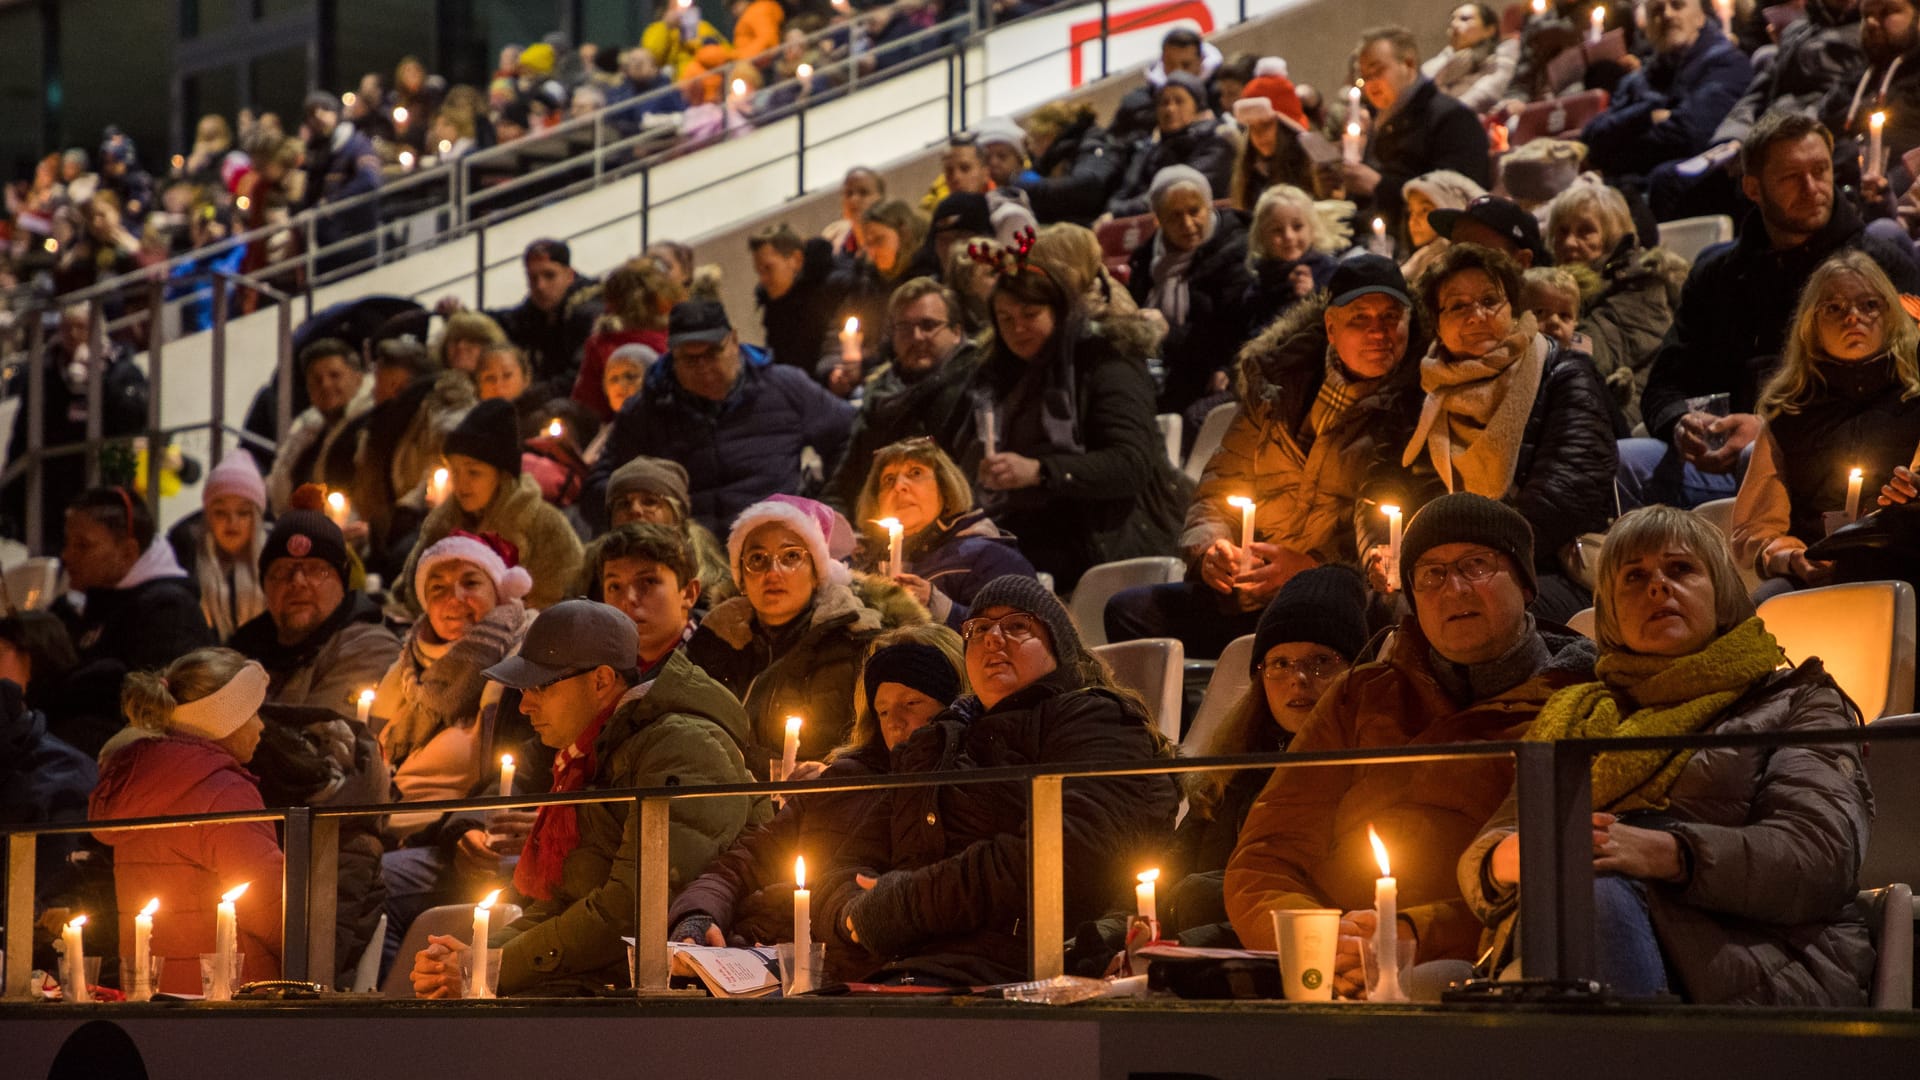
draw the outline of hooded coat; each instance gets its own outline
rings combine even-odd
[[[384,624],[379,606],[363,593],[350,591],[331,615],[296,644],[281,645],[271,613],[264,613],[237,629],[227,646],[262,664],[270,676],[269,701],[275,704],[317,706],[342,717],[357,716],[359,692],[377,685],[400,651],[400,641]]]
[[[628,801],[577,806],[579,845],[566,856],[561,881],[553,899],[533,902],[519,920],[494,932],[492,944],[503,949],[499,989],[506,994],[527,990],[544,980],[570,978],[625,986],[628,976],[623,936],[632,936],[637,878],[638,822]],[[749,743],[748,720],[732,694],[676,651],[653,680],[626,693],[594,743],[599,770],[587,787],[600,790],[750,783],[744,752]],[[674,800],[669,807],[669,891],[676,893],[695,878],[748,827],[767,820],[771,810],[764,796]]]
[[[422,553],[456,529],[494,533],[517,547],[519,564],[533,577],[533,589],[525,598],[526,607],[541,610],[569,596],[585,557],[580,537],[562,512],[543,500],[538,481],[529,473],[516,477],[501,473],[494,498],[476,517],[462,510],[457,500],[449,497],[427,514],[413,548],[391,590],[411,613],[421,611],[414,583],[415,568]],[[604,487],[597,503],[604,509]]]
[[[1673,320],[1689,265],[1664,248],[1641,248],[1633,236],[1624,237],[1597,273],[1578,266],[1571,269],[1581,286],[1579,330],[1588,336],[1594,368],[1601,377],[1629,430],[1642,422],[1640,400],[1655,356]]]
[[[190,579],[174,558],[166,539],[157,537],[130,570],[115,586],[87,590],[84,610],[77,614],[62,601],[55,609],[65,623],[82,666],[102,660],[122,665],[122,672],[161,668],[193,649],[218,644],[200,609],[199,599]]]

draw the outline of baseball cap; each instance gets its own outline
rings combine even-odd
[[[1352,256],[1343,260],[1338,264],[1329,281],[1330,304],[1337,307],[1350,303],[1365,295],[1376,293],[1389,296],[1407,306],[1412,306],[1404,276],[1397,264],[1387,257],[1370,253]]]
[[[571,599],[556,604],[540,613],[529,628],[519,651],[482,672],[486,678],[519,690],[537,688],[605,666],[624,673],[637,668],[638,642],[636,626],[626,615],[610,605],[583,599]]]
[[[1551,261],[1542,241],[1538,219],[1514,202],[1497,196],[1483,195],[1471,201],[1464,210],[1436,209],[1429,213],[1428,221],[1435,233],[1451,240],[1454,227],[1462,220],[1470,220],[1509,240],[1518,248],[1533,252],[1535,266],[1549,265]]]
[[[724,306],[718,300],[686,300],[674,305],[669,316],[668,337],[669,350],[690,343],[714,343],[723,341],[733,331]]]

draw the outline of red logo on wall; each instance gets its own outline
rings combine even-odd
[[[1108,36],[1116,36],[1187,19],[1195,20],[1202,35],[1211,33],[1215,28],[1213,16],[1203,0],[1171,0],[1167,2],[1108,17]],[[1070,26],[1070,70],[1072,87],[1080,87],[1084,81],[1082,47],[1098,41],[1101,35],[1101,24],[1098,18]]]

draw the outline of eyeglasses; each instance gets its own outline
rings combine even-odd
[[[756,550],[745,555],[742,560],[743,567],[747,574],[758,576],[767,574],[776,564],[783,573],[793,573],[811,560],[811,555],[805,548],[787,547],[779,550],[777,554]]]
[[[910,337],[920,335],[930,336],[951,325],[951,321],[929,318],[916,320],[902,320],[894,323],[892,329],[894,335],[900,337]]]
[[[1439,313],[1442,318],[1453,320],[1463,320],[1478,315],[1491,317],[1508,306],[1510,301],[1502,297],[1487,296],[1474,300],[1460,301],[1441,308]]]
[[[1282,682],[1295,677],[1302,677],[1314,681],[1324,681],[1344,670],[1349,666],[1346,660],[1335,655],[1322,654],[1298,660],[1279,658],[1263,661],[1255,667],[1263,679],[1269,682]]]
[[[1491,552],[1472,554],[1450,563],[1427,563],[1414,566],[1412,585],[1414,591],[1429,593],[1441,589],[1450,577],[1456,575],[1464,582],[1471,585],[1485,582],[1504,569],[1500,555]]]
[[[1044,623],[1035,616],[1024,612],[1013,612],[999,618],[974,618],[964,621],[961,627],[962,639],[969,643],[991,631],[997,631],[1007,644],[1020,644],[1038,637],[1044,632]]]
[[[1868,297],[1853,301],[1831,300],[1822,302],[1815,308],[1820,318],[1836,322],[1844,322],[1850,315],[1858,314],[1863,322],[1872,323],[1878,322],[1884,313],[1885,305],[1877,298]]]

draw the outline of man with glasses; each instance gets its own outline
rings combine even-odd
[[[1400,579],[1413,608],[1375,661],[1354,667],[1328,690],[1310,720],[1289,746],[1289,752],[1345,751],[1519,739],[1553,691],[1592,678],[1593,646],[1575,634],[1539,626],[1526,611],[1534,590],[1533,531],[1517,512],[1494,500],[1460,492],[1432,500],[1409,522],[1402,545]],[[1415,942],[1415,961],[1475,959],[1481,927],[1461,896],[1454,869],[1459,857],[1512,787],[1511,758],[1277,769],[1249,813],[1226,873],[1225,900],[1235,931],[1248,948],[1273,948],[1273,910],[1336,906],[1343,914],[1334,977],[1337,992],[1361,993],[1360,944],[1373,931],[1372,896],[1378,870],[1367,833],[1374,828],[1390,852],[1399,887],[1401,935]]]
[[[837,461],[845,445],[854,410],[797,367],[746,364],[725,308],[716,300],[691,300],[676,304],[669,316],[667,371],[649,376],[638,403],[622,410],[578,504],[596,530],[606,529],[606,488],[614,470],[637,456],[659,457],[677,462],[687,470],[692,518],[712,531],[724,532],[738,512],[771,494],[797,494],[802,484],[801,452],[810,447],[825,461]]]
[[[893,358],[865,380],[863,398],[853,421],[845,453],[839,461],[826,492],[826,501],[845,512],[851,512],[865,481],[875,451],[898,441],[919,436],[931,437],[952,456],[958,456],[950,438],[963,419],[965,389],[979,363],[979,350],[961,331],[959,297],[932,277],[917,277],[902,284],[890,296],[888,307]]]
[[[529,629],[520,652],[486,670],[485,677],[521,692],[521,707],[544,745],[558,751],[553,767],[552,792],[752,783],[744,758],[748,722],[737,700],[676,649],[656,669],[650,681],[639,682],[636,624],[615,607],[587,600],[568,600],[541,612]],[[530,901],[520,920],[494,926],[488,945],[502,950],[497,989],[507,995],[543,984],[628,985],[625,937],[633,935],[639,825],[630,801],[540,808],[514,872],[514,888]],[[669,810],[669,879],[677,885],[692,881],[747,827],[767,820],[771,809],[763,796],[675,800]],[[461,997],[463,943],[436,934],[413,959],[412,980],[418,997]]]
[[[1606,111],[1589,122],[1579,136],[1589,149],[1588,163],[1613,180],[1643,179],[1661,164],[1689,158],[1708,150],[1710,136],[1751,81],[1751,62],[1707,10],[1708,0],[1647,0],[1642,6],[1646,19],[1646,32],[1656,51],[1649,62],[1620,81]]]

